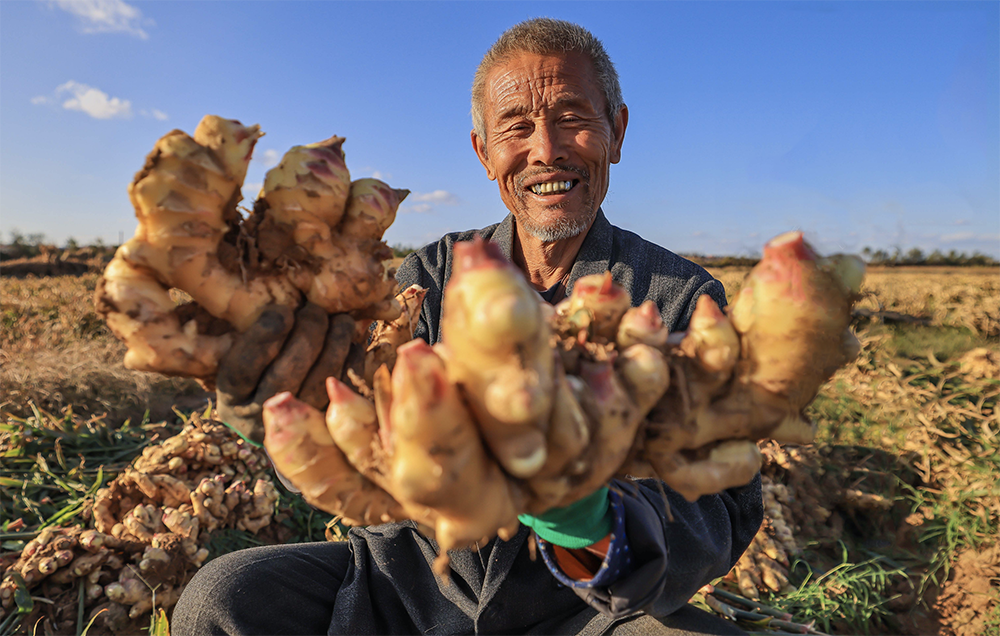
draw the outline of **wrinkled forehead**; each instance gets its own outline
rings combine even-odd
[[[523,52],[514,55],[496,65],[490,72],[487,78],[484,104],[487,116],[500,117],[564,105],[584,107],[600,112],[604,105],[604,99],[596,80],[592,62],[581,53],[551,54],[538,54]]]

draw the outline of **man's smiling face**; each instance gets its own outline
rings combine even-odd
[[[544,55],[522,52],[496,66],[488,73],[484,98],[485,139],[472,135],[473,144],[489,178],[497,181],[502,199],[521,227],[543,242],[552,242],[576,236],[588,230],[607,192],[609,165],[619,161],[628,113],[624,106],[613,127],[607,115],[604,97],[595,78],[591,62],[582,53]]]

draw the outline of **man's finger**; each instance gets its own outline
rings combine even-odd
[[[331,317],[323,348],[315,364],[309,372],[298,394],[299,399],[317,409],[324,410],[330,402],[326,386],[326,379],[330,377],[340,378],[347,357],[355,327],[354,321],[348,314],[338,314]]]
[[[253,394],[261,377],[280,351],[294,323],[292,309],[283,305],[271,305],[265,309],[258,320],[245,332],[236,341],[220,362],[217,378],[217,390],[221,393],[227,395],[234,404],[247,401]]]
[[[295,313],[293,327],[278,356],[265,372],[258,385],[254,401],[262,402],[274,395],[286,391],[296,394],[320,353],[329,322],[328,314],[320,306],[309,303]]]

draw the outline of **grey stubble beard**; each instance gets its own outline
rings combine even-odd
[[[593,211],[586,219],[571,219],[564,217],[558,218],[554,223],[547,226],[540,226],[523,219],[517,221],[527,233],[543,242],[549,243],[572,238],[586,231],[592,222],[595,215]]]

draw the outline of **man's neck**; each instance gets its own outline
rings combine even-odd
[[[513,261],[522,270],[533,287],[539,290],[545,290],[568,277],[580,249],[590,228],[572,238],[549,243],[544,242],[526,232],[515,222],[515,231],[513,239]]]

